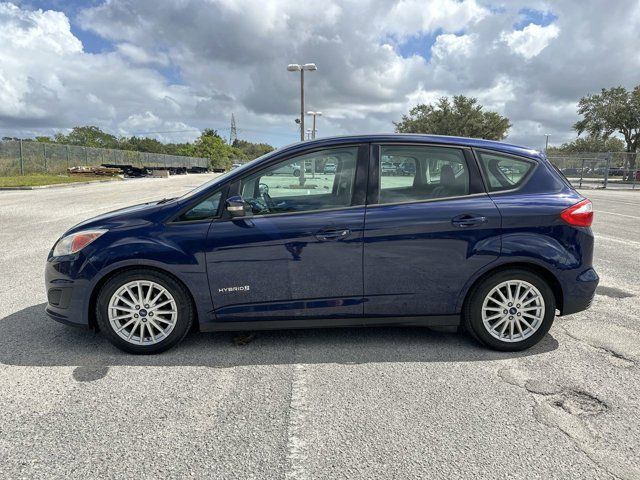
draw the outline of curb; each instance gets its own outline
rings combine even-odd
[[[101,183],[120,183],[120,181],[114,180],[94,180],[90,181],[57,184],[34,186],[0,187],[0,191],[25,190],[34,190],[54,188],[63,188],[80,186]],[[172,178],[172,176],[168,177],[153,177],[141,177],[121,178],[121,181],[125,182],[136,181],[161,180],[167,180]],[[197,174],[186,174],[189,175],[199,175]],[[183,177],[187,175],[179,175]]]

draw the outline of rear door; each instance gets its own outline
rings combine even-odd
[[[253,207],[253,216],[234,219],[226,218],[212,223],[207,239],[206,254],[208,276],[217,321],[244,321],[347,318],[361,318],[363,313],[362,256],[362,240],[365,210],[366,170],[369,156],[367,144],[318,150],[299,156],[287,158],[256,172],[250,172],[230,188],[231,194],[239,194]],[[321,162],[330,162],[336,165],[335,171],[326,173],[313,171],[312,165]],[[291,169],[291,164],[309,168],[302,174]]]
[[[365,317],[436,315],[458,314],[456,306],[460,292],[474,273],[497,258],[500,252],[500,215],[496,206],[485,192],[478,167],[469,149],[446,146],[388,144],[372,146],[368,200],[365,221],[363,271],[364,275]],[[382,169],[382,163],[398,165],[397,174],[388,168]]]

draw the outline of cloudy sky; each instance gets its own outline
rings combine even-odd
[[[608,86],[622,85],[630,87],[640,83],[640,0],[485,1],[481,0],[315,0],[179,0],[35,1],[0,3],[0,135],[47,135],[79,125],[95,124],[116,135],[145,134],[166,141],[193,140],[202,128],[213,127],[228,136],[231,113],[235,114],[240,138],[283,145],[298,139],[294,120],[299,108],[299,75],[285,71],[288,63],[316,62],[319,69],[306,75],[307,107],[325,113],[319,124],[319,135],[393,131],[393,122],[416,103],[428,102],[444,95],[464,94],[477,97],[484,105],[509,117],[513,124],[507,140],[539,148],[548,132],[554,144],[575,138],[570,126],[576,121],[576,101],[582,96]]]

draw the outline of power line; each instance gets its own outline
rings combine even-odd
[[[197,129],[190,129],[188,130],[183,130],[161,131],[155,131],[135,132],[131,132],[128,134],[133,135],[156,134],[175,133],[180,133],[197,132],[201,132],[201,130]]]
[[[287,137],[291,137],[292,135],[288,133],[276,132],[268,130],[263,129],[247,128],[248,127],[238,128],[236,126],[235,130],[236,134],[235,137],[237,138],[237,133],[247,132],[260,133],[270,135],[280,136]],[[179,133],[198,132],[202,132],[202,129],[188,129],[186,130],[158,131],[130,132],[129,135],[157,134],[168,133]],[[214,130],[219,131],[231,131],[231,127],[223,127],[219,128],[214,128]]]

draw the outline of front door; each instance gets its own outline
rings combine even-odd
[[[447,147],[416,145],[381,145],[374,148],[369,204],[366,213],[366,227],[364,235],[364,269],[365,317],[444,315],[457,314],[456,305],[464,286],[474,273],[497,258],[500,252],[500,217],[497,207],[484,191],[479,170],[469,150]]]
[[[251,172],[230,188],[252,206],[253,215],[236,219],[224,218],[213,222],[208,234],[206,253],[207,269],[216,320],[220,322],[361,317],[363,312],[362,257],[362,239],[364,223],[364,189],[356,186],[364,183],[362,165],[367,159],[368,146],[349,146],[322,150],[278,161],[257,172]],[[335,169],[322,169],[328,163],[336,165]]]

